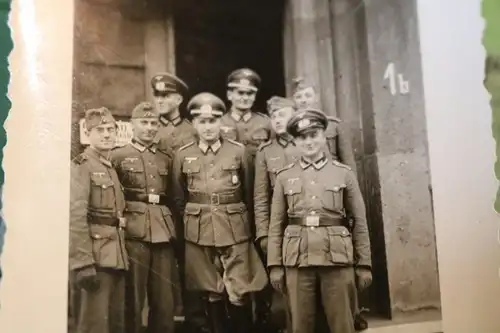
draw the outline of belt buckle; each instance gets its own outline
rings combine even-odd
[[[212,194],[211,195],[211,204],[214,205],[220,205],[220,199],[218,194],[214,193]]]
[[[118,219],[119,221],[119,225],[118,223],[119,228],[124,229],[126,226],[126,218],[124,217],[119,217]]]
[[[320,217],[317,215],[308,215],[306,218],[306,226],[309,227],[318,227],[320,223],[319,222]]]
[[[160,200],[160,196],[157,194],[148,194],[148,202],[152,204],[159,204]]]

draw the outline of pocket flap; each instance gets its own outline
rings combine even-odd
[[[237,204],[228,204],[227,207],[227,212],[230,214],[239,213],[243,213],[246,211],[246,207],[245,204],[235,203]]]
[[[341,190],[346,188],[346,184],[342,184],[338,185],[330,185],[325,189],[328,191],[339,192]]]
[[[142,162],[139,158],[125,158],[120,164],[122,169],[127,172],[143,172],[144,170]]]
[[[135,202],[129,201],[128,203],[127,201],[126,212],[139,213],[143,214],[145,213],[147,208],[147,204],[142,202]]]
[[[165,176],[168,175],[168,169],[166,168],[159,168],[158,171],[159,175]]]
[[[327,227],[328,234],[332,236],[349,237],[351,236],[349,231],[348,231],[346,227],[340,226],[330,226],[332,227]]]
[[[195,160],[190,160],[186,159],[183,163],[183,167],[182,171],[185,173],[189,174],[194,173],[199,173],[201,168],[199,161]]]
[[[110,187],[114,185],[114,183],[107,173],[101,172],[103,173],[98,172],[100,173],[92,173],[91,176],[92,183],[98,186],[105,188]]]
[[[117,237],[117,229],[114,227],[106,225],[92,224],[90,224],[90,234],[91,238],[95,240],[104,239],[116,239]]]
[[[187,204],[185,208],[185,213],[189,215],[200,215],[201,211],[201,207],[198,205],[193,205]]]
[[[289,178],[284,187],[285,193],[286,195],[290,195],[297,194],[302,192],[302,184],[300,179],[298,178]]]
[[[236,162],[238,161],[234,161],[228,160],[230,161],[224,161],[222,164],[222,169],[225,170],[238,170],[239,168],[239,163]]]
[[[288,226],[285,231],[284,235],[289,238],[298,237],[300,237],[301,236],[302,228],[301,226]]]

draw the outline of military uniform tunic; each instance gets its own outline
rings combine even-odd
[[[356,170],[356,164],[353,149],[349,132],[346,127],[346,124],[339,119],[335,117],[328,117],[328,125],[325,133],[327,140],[327,149],[333,159],[338,161],[349,166],[352,170]]]
[[[354,333],[353,314],[354,307],[353,300],[356,294],[353,266],[371,268],[370,245],[364,204],[355,175],[349,167],[336,161],[329,161],[326,157],[314,163],[307,162],[303,159],[287,167],[278,174],[273,195],[269,233],[268,260],[268,267],[281,266],[286,267],[286,286],[291,307],[293,332],[302,333],[314,332],[315,304],[315,284],[319,280],[321,295],[328,323],[332,332]],[[345,218],[347,212],[354,217],[354,227],[352,233],[347,229]]]
[[[70,238],[69,264],[70,270],[75,271],[90,266],[94,266],[97,272],[97,278],[100,282],[100,288],[95,291],[79,290],[78,314],[77,333],[123,333],[124,317],[125,272],[129,267],[129,261],[125,245],[122,216],[125,206],[124,198],[118,177],[109,160],[90,147],[81,154],[75,158],[71,165]]]
[[[150,308],[150,313],[148,324],[150,330],[156,332],[174,332],[174,295],[179,286],[171,283],[178,280],[177,266],[171,241],[176,238],[176,230],[170,209],[167,205],[167,195],[172,195],[169,175],[172,167],[172,157],[154,145],[147,147],[134,139],[131,143],[114,151],[112,159],[124,189],[126,204],[125,216],[128,222],[126,227],[127,247],[131,260],[130,273],[128,277],[127,312],[129,332],[142,332],[142,311],[146,294]]]
[[[177,205],[184,211],[184,236],[186,243],[186,278],[188,289],[208,291],[220,295],[226,290],[232,303],[240,303],[245,294],[262,289],[268,283],[265,270],[253,245],[246,203],[253,194],[247,190],[251,180],[249,176],[250,167],[246,150],[242,144],[229,140],[221,140],[209,147],[201,142],[181,147],[175,157],[173,172]]]
[[[163,150],[170,151],[174,154],[180,147],[196,140],[197,135],[195,130],[190,122],[186,119],[179,117],[172,120],[171,121],[164,117],[160,117],[161,126],[158,132],[156,141],[159,143],[159,148]]]

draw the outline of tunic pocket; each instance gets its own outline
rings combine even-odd
[[[199,161],[197,160],[190,160],[188,159],[183,162],[182,171],[186,176],[188,188],[192,189],[194,184],[195,179],[199,174],[201,169],[201,165]]]
[[[111,268],[117,268],[118,262],[118,257],[120,250],[119,237],[117,228],[105,225],[94,224],[90,224],[90,235],[92,239],[92,248],[94,260],[97,266]]]
[[[343,201],[344,191],[347,185],[343,184],[336,186],[327,186],[324,191],[322,198],[323,207],[328,210],[337,212],[343,214],[344,212],[344,203]]]
[[[297,211],[297,209],[296,204],[297,205],[301,195],[302,191],[302,184],[299,178],[295,178],[297,179],[288,179],[284,187],[285,194],[287,198],[288,206],[288,214],[292,214]]]
[[[199,241],[200,228],[201,208],[200,206],[195,205],[188,203],[185,208],[184,221],[184,231],[185,239],[191,242],[198,243]]]
[[[91,176],[91,183],[90,206],[90,210],[98,210],[111,211],[115,209],[115,195],[114,182],[109,178],[108,174],[103,172],[104,173],[93,173]]]
[[[126,217],[126,234],[128,238],[139,239],[145,238],[147,230],[146,229],[146,215],[147,205],[142,202],[127,202],[127,206],[125,210],[124,216]]]
[[[302,239],[301,234],[302,228],[299,226],[290,226],[286,228],[284,234],[282,251],[283,265],[287,267],[293,267],[298,266],[298,261],[300,254],[300,248]]]
[[[240,165],[239,161],[234,161],[228,160],[230,161],[225,161],[223,162],[221,167],[222,171],[222,177],[229,177],[229,182],[228,187],[232,188],[236,188],[240,186],[241,184],[241,180],[239,176]]]
[[[124,185],[128,187],[128,186],[136,188],[145,188],[145,173],[143,164],[141,159],[137,158],[130,159],[126,159],[121,162],[120,166],[123,173],[125,177],[126,181]]]
[[[177,235],[175,225],[170,210],[165,206],[159,206],[162,212],[162,213],[166,227],[169,233],[170,238],[177,238]]]
[[[230,226],[233,236],[235,242],[239,242],[247,240],[250,236],[250,233],[248,217],[248,212],[245,203],[239,203],[235,204],[227,204],[227,210],[229,217]]]
[[[353,246],[351,234],[349,232],[345,227],[341,226],[330,226],[332,227],[327,227],[330,245],[330,251],[332,263],[336,265],[348,265],[353,264]]]

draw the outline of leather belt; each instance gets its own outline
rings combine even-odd
[[[241,203],[242,199],[241,194],[237,193],[210,193],[212,194],[197,192],[189,192],[189,198],[188,202],[199,204],[203,204],[220,205],[226,204]]]
[[[288,224],[291,225],[307,226],[312,227],[312,226],[317,227],[340,226],[344,226],[344,220],[342,219],[328,218],[324,216],[315,216],[316,220],[311,217],[303,216],[305,217],[288,217]]]
[[[122,218],[113,217],[95,216],[89,215],[88,218],[88,222],[92,224],[101,225],[112,226],[110,227],[125,228],[126,226],[126,219],[122,217]]]
[[[135,201],[142,202],[150,204],[158,204],[165,205],[167,201],[167,199],[166,195],[160,194],[148,194],[129,192],[125,192],[124,196],[126,201]]]

